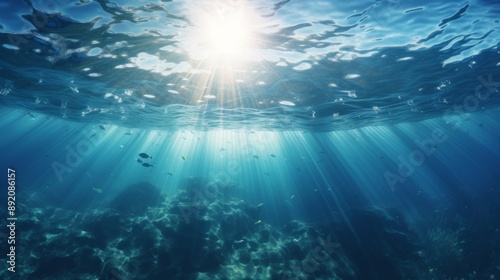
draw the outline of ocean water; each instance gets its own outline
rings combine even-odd
[[[163,280],[250,279],[428,280],[493,279],[500,278],[500,4],[496,1],[431,1],[389,0],[367,1],[229,0],[197,1],[63,0],[25,1],[5,0],[0,3],[0,217],[3,222],[0,231],[1,279]]]

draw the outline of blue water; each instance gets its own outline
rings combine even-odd
[[[2,259],[1,279],[280,279],[494,279],[500,276],[500,118],[500,6],[494,1],[465,1],[461,2],[394,0],[337,2],[333,1],[156,1],[53,0],[47,1],[5,1],[0,4],[0,142],[1,218],[7,225],[16,217],[14,232],[6,226],[0,231]],[[8,174],[15,173],[15,212],[8,210]]]

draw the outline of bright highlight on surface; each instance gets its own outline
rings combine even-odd
[[[279,101],[279,104],[286,106],[295,106],[295,103],[288,101]]]

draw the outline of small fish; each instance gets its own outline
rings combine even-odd
[[[277,156],[273,154],[269,155],[274,158]]]
[[[293,195],[289,198],[292,199],[296,196]]]
[[[257,207],[261,207],[265,204],[263,203],[261,203],[257,205]]]
[[[318,191],[317,187],[315,190],[314,188],[314,192],[318,192]]]
[[[135,160],[139,163],[143,163],[143,161],[139,158],[138,158]]]
[[[482,127],[483,125],[483,123],[481,123],[477,126]]]
[[[261,224],[262,222],[263,221],[259,220],[255,222],[255,225]]]
[[[171,176],[173,176],[173,173],[169,172],[167,174]]]
[[[256,155],[253,155],[254,158],[258,159],[260,158]]]
[[[269,176],[270,174],[268,172],[264,172],[265,175]]]
[[[32,113],[28,112],[27,114],[32,118],[30,119],[35,119],[35,117]]]
[[[141,153],[138,155],[142,158],[151,158],[152,160],[152,156],[151,156],[146,153]]]
[[[133,134],[129,131],[124,134],[126,135],[131,135]]]
[[[142,163],[142,166],[147,167],[153,167],[153,165],[148,163]]]
[[[102,189],[94,187],[91,189],[95,191],[98,193],[102,193]]]
[[[96,133],[95,133],[91,135],[90,138],[92,138],[96,136]]]
[[[99,125],[99,128],[105,131],[106,131],[106,129],[103,125]]]
[[[181,159],[185,161],[186,160],[184,156],[181,156]]]
[[[224,148],[220,148],[219,151],[225,151],[225,149]]]

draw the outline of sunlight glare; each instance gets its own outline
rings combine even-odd
[[[222,20],[212,20],[208,26],[208,33],[211,48],[218,54],[226,55],[225,54],[231,55],[235,54],[248,45],[248,31],[245,25],[244,19],[242,17],[235,15],[230,15],[232,16],[226,17]]]
[[[235,59],[237,55],[242,54],[243,50],[248,49],[252,45],[250,24],[249,24],[247,16],[248,11],[241,6],[228,9],[222,11],[218,10],[206,15],[202,23],[202,28],[201,32],[203,37],[204,44],[208,49],[210,56],[217,59],[226,58]]]

